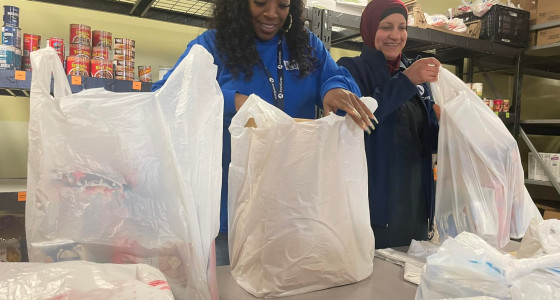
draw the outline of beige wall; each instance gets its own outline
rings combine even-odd
[[[136,65],[151,65],[153,69],[153,79],[157,78],[158,66],[173,65],[177,59],[183,52],[188,42],[205,30],[201,28],[122,15],[25,0],[4,0],[2,4],[20,7],[20,27],[24,33],[39,34],[42,38],[41,47],[45,48],[47,39],[51,37],[62,37],[66,44],[69,38],[69,25],[75,23],[88,25],[94,30],[102,30],[112,32],[113,36],[134,39],[136,43]],[[29,117],[29,98],[20,97],[0,96],[0,178],[26,178],[27,150],[27,124]],[[65,51],[68,53],[68,44]]]

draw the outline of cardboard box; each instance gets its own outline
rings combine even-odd
[[[551,44],[560,42],[560,26],[556,26],[548,29],[544,29],[538,30],[537,35],[537,40],[536,44],[537,46],[542,45]]]
[[[529,25],[531,26],[536,24],[537,18],[538,16],[537,9],[534,9],[529,11],[530,13]]]
[[[544,213],[543,219],[547,220],[548,219],[559,219],[560,221],[560,212],[553,211],[547,210]]]
[[[530,31],[529,34],[529,40],[528,47],[536,46],[537,40],[537,31]]]
[[[519,5],[521,9],[528,11],[535,10],[537,9],[537,0],[514,0],[510,1],[517,7]]]
[[[552,22],[560,20],[560,3],[554,3],[556,4],[550,6],[540,7],[537,9],[537,13],[536,24],[540,24]]]
[[[558,0],[538,0],[537,3],[537,9],[545,8],[553,6],[558,4]]]

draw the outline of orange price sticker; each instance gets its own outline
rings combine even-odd
[[[15,79],[18,80],[25,81],[26,79],[26,73],[27,72],[23,71],[16,70],[15,73]]]
[[[81,85],[81,76],[71,76],[71,84],[74,85]]]
[[[26,192],[18,192],[18,201],[21,202],[25,202],[26,200]]]
[[[141,90],[141,82],[139,81],[133,81],[132,86],[133,89],[136,90]]]

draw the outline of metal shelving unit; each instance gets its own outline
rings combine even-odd
[[[550,181],[545,181],[525,180],[525,183],[531,185],[553,187],[556,191],[557,195],[560,195],[560,183],[558,183],[545,163],[538,153],[538,151],[531,141],[528,135],[555,136],[560,136],[560,119],[541,119],[537,120],[524,120],[520,121],[521,133],[521,137],[530,150],[535,156],[536,162],[544,172]],[[524,53],[526,57],[525,62],[526,74],[551,79],[560,80],[560,43],[547,44],[536,46],[532,46],[526,49]],[[560,26],[560,20],[552,22],[530,26],[530,31],[533,31]]]

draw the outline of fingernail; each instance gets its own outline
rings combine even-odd
[[[369,136],[371,134],[371,130],[364,124],[363,123],[363,127],[362,127],[365,132],[368,133]]]
[[[373,120],[377,123],[375,124],[379,124],[379,122],[375,116],[374,114],[373,116]]]

